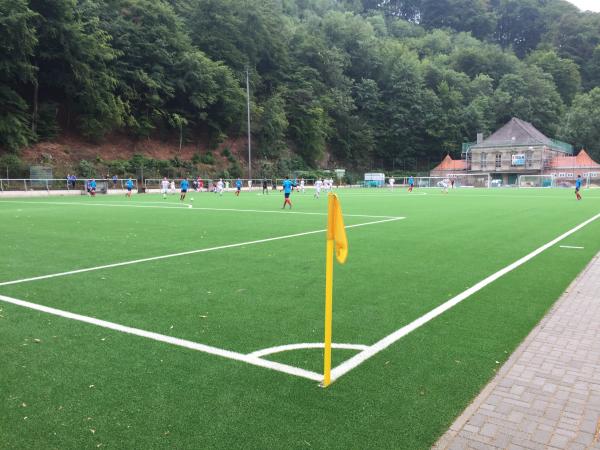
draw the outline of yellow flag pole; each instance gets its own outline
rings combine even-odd
[[[323,387],[328,387],[331,383],[331,358],[332,330],[333,276],[333,263],[334,241],[334,206],[333,195],[329,193],[328,214],[327,243],[326,258],[326,285],[324,341],[324,370]]]
[[[327,240],[326,282],[326,291],[325,314],[325,321],[324,372],[323,388],[329,386],[331,382],[331,355],[332,333],[332,314],[333,274],[333,256],[334,240]]]

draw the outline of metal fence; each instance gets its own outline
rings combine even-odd
[[[4,192],[11,191],[81,191],[86,192],[88,182],[92,178],[84,179],[68,180],[64,178],[56,179],[13,178],[0,178],[0,191]],[[107,190],[113,189],[118,190],[125,190],[128,179],[95,179],[99,187],[101,185],[105,186]],[[137,180],[132,180],[134,183],[134,189],[137,189]]]

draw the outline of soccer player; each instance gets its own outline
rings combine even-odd
[[[250,192],[252,189],[252,180],[248,180],[248,191]]]
[[[262,192],[264,196],[266,191],[267,196],[268,194],[268,186],[267,179],[263,179],[262,182]]]
[[[180,188],[181,192],[180,197],[180,201],[184,201],[187,192],[189,187],[189,182],[187,178],[184,178],[180,183]]]
[[[117,185],[118,178],[116,174],[114,175],[113,175],[112,179],[113,185],[113,189],[116,189]]]
[[[575,192],[577,200],[581,200],[582,198],[579,192],[581,188],[582,180],[580,173],[577,177],[575,185]]]
[[[95,197],[97,184],[94,178],[92,178],[89,182],[88,184],[89,192],[92,197]]]
[[[204,187],[204,183],[202,179],[200,178],[198,178],[198,182],[199,192],[202,192]]]
[[[293,184],[291,180],[287,177],[286,178],[283,182],[283,190],[285,199],[284,202],[282,209],[285,209],[286,204],[289,204],[290,209],[293,207],[289,198],[292,190]]]
[[[390,190],[391,188],[392,192],[394,187],[395,181],[395,180],[393,177],[389,179]]]
[[[173,179],[170,183],[169,188],[171,194],[174,195],[176,190],[175,182]]]
[[[302,193],[305,193],[305,182],[304,178],[301,178],[300,183],[300,189]]]
[[[442,188],[442,192],[446,194],[448,194],[449,179],[448,181],[447,177],[440,182],[440,184]]]
[[[224,186],[223,179],[222,181],[221,177],[217,183],[217,188],[216,192],[221,196],[223,195]]]
[[[134,184],[131,178],[128,178],[127,182],[126,183],[126,187],[127,191],[126,196],[129,198],[131,198],[132,191]]]
[[[161,183],[161,192],[163,195],[163,199],[166,199],[169,188],[169,184],[170,184],[167,178],[165,177],[164,177]]]
[[[320,179],[317,179],[314,186],[315,187],[315,191],[314,198],[320,198],[320,194],[323,183],[324,182]]]
[[[236,191],[235,195],[239,197],[242,186],[242,181],[238,178],[236,181]]]
[[[412,175],[411,175],[408,180],[409,187],[408,192],[412,192],[414,187],[414,179]]]

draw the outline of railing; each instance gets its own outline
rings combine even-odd
[[[82,179],[68,180],[64,178],[56,179],[9,178],[0,178],[0,191],[86,191],[87,183],[90,179]],[[129,179],[95,179],[98,185],[103,184],[109,189],[117,189],[122,190],[126,189],[126,184]],[[134,188],[137,189],[137,180],[132,180],[134,184]]]

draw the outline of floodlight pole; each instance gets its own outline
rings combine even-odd
[[[247,66],[246,71],[246,76],[247,110],[247,118],[248,140],[248,177],[250,181],[252,179],[251,156],[251,132],[250,109],[250,100],[249,77],[249,70]]]

